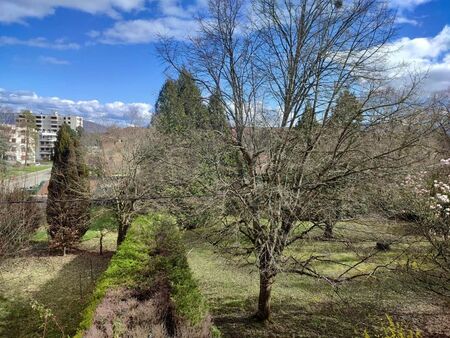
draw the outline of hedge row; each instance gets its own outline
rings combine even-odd
[[[115,289],[124,288],[131,290],[151,289],[154,284],[156,289],[158,281],[163,275],[170,288],[170,298],[171,304],[175,310],[176,316],[194,327],[201,324],[208,316],[208,311],[205,300],[201,294],[189,268],[184,247],[182,243],[180,232],[174,219],[167,216],[151,214],[137,218],[133,223],[128,232],[127,237],[111,260],[108,268],[98,282],[90,303],[85,311],[76,337],[83,337],[84,333],[93,325],[96,310],[108,292]],[[211,336],[220,335],[215,327],[211,327]]]

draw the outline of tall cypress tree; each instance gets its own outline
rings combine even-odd
[[[67,124],[63,124],[58,133],[54,149],[53,164],[48,190],[47,213],[47,221],[49,225],[49,233],[56,245],[64,247],[67,247],[80,239],[86,232],[89,226],[89,189],[88,172],[83,157],[78,134],[71,129]]]

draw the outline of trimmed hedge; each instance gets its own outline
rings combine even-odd
[[[181,234],[173,218],[163,215],[151,215],[141,216],[134,221],[128,232],[125,240],[111,260],[110,265],[98,282],[90,303],[85,311],[76,337],[83,337],[84,332],[92,326],[96,310],[108,291],[119,287],[123,288],[134,289],[150,288],[160,275],[164,275],[170,284],[171,299],[177,315],[187,321],[190,325],[195,326],[201,323],[208,315],[208,311],[205,300],[201,294],[189,268],[184,247],[181,238]],[[213,327],[214,336],[218,335],[217,329]]]

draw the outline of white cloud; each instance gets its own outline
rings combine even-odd
[[[400,39],[388,46],[388,65],[394,66],[405,65],[405,71],[413,71],[425,74],[427,72],[427,76],[423,84],[424,90],[431,92],[431,91],[444,90],[450,87],[450,26],[446,25],[436,36],[427,38],[404,38]]]
[[[41,56],[39,59],[39,61],[46,64],[59,65],[69,65],[70,63],[69,61],[49,56]]]
[[[186,38],[197,30],[197,22],[193,20],[177,18],[178,17],[165,17],[163,18],[144,20],[121,21],[116,23],[113,27],[108,29],[101,33],[97,32],[91,32],[91,36],[97,36],[97,41],[106,44],[131,44],[148,43],[157,41],[160,36],[166,36],[181,40]]]
[[[415,8],[426,3],[433,1],[434,0],[388,0],[388,5],[392,8],[396,9],[398,12],[398,16],[396,20],[396,24],[408,24],[416,26],[420,24],[418,20],[407,17],[407,12],[413,12]]]
[[[434,0],[388,0],[388,4],[392,7],[397,8],[401,10],[405,9],[408,10],[412,10],[416,7],[423,4],[433,1]]]
[[[131,44],[148,43],[156,41],[162,36],[174,38],[180,40],[186,39],[188,36],[192,36],[198,30],[198,24],[194,17],[200,13],[207,7],[207,0],[198,0],[194,1],[189,5],[183,6],[179,0],[156,0],[157,10],[153,18],[121,21],[116,22],[112,27],[101,32],[97,31],[92,31],[87,34],[98,42],[108,44]]]
[[[57,8],[66,8],[78,10],[93,14],[104,14],[118,18],[120,12],[128,12],[134,10],[138,10],[143,8],[145,4],[145,0],[0,0],[0,22],[8,23],[17,22],[22,22],[27,18],[41,18],[53,14]]]
[[[136,120],[143,120],[149,122],[151,115],[151,105],[146,103],[126,103],[118,101],[103,104],[96,100],[88,100],[76,101],[68,99],[62,99],[58,97],[44,97],[29,91],[9,91],[0,88],[0,105],[10,107],[16,110],[25,109],[29,109],[38,112],[51,113],[49,112],[57,111],[62,114],[78,115],[93,121],[104,124],[116,123],[123,124],[135,123]]]
[[[43,37],[39,37],[30,39],[19,39],[14,37],[6,36],[0,36],[0,46],[16,45],[20,45],[39,48],[44,48],[60,50],[78,49],[81,47],[76,43],[68,42],[64,39],[59,39],[51,41]]]
[[[397,16],[396,21],[397,24],[409,24],[415,26],[417,26],[421,23],[415,19],[408,18],[404,16]]]

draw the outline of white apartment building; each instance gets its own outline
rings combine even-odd
[[[71,127],[71,129],[75,130],[79,127],[83,127],[83,118],[78,116],[64,116],[60,115],[56,112],[50,115],[44,114],[37,114],[33,113],[36,119],[36,126],[38,133],[38,137],[36,147],[36,158],[40,161],[47,161],[51,160],[55,143],[57,138],[57,134],[61,126],[65,123]]]
[[[13,125],[9,125],[5,124],[0,126],[1,131],[8,140],[8,148],[5,155],[5,160],[11,163],[34,164],[36,159],[36,153],[35,140],[32,135],[28,135],[28,143],[27,140],[27,133],[26,128]]]

